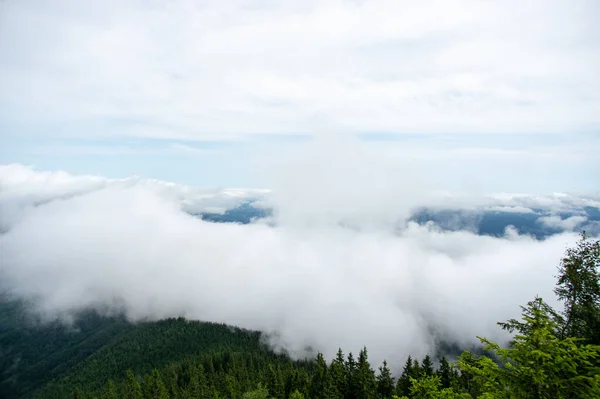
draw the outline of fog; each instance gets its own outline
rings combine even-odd
[[[539,241],[509,229],[503,238],[480,236],[468,231],[443,232],[434,225],[386,222],[407,216],[412,206],[434,199],[418,170],[406,177],[397,174],[396,163],[352,151],[352,157],[330,157],[317,149],[302,169],[301,156],[283,163],[266,179],[273,184],[273,192],[204,190],[136,178],[120,180],[37,171],[17,164],[1,168],[2,188],[0,195],[4,233],[0,237],[0,280],[13,296],[34,301],[34,310],[46,319],[60,318],[67,321],[81,309],[95,308],[108,313],[123,312],[132,321],[182,316],[192,319],[221,322],[270,333],[270,344],[302,357],[309,346],[332,358],[339,347],[355,353],[365,345],[375,366],[385,358],[396,370],[409,354],[420,356],[433,351],[436,340],[445,339],[467,345],[477,343],[476,334],[505,342],[507,335],[496,326],[496,322],[519,316],[520,306],[538,294],[553,304],[554,273],[564,249],[578,238],[570,232]],[[207,223],[187,212],[191,209],[226,209],[257,196],[274,208],[275,223],[260,221],[247,225]]]

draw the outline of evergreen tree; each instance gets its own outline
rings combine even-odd
[[[259,383],[256,389],[245,393],[242,397],[244,399],[270,399],[268,389],[261,384]]]
[[[130,368],[126,372],[126,380],[123,395],[122,395],[124,399],[141,399],[143,398],[141,386]]]
[[[356,362],[353,356],[352,352],[349,352],[345,365],[346,373],[346,380],[347,378],[345,397],[347,399],[351,399],[355,397],[354,377],[356,373],[356,366],[357,368]]]
[[[112,379],[108,380],[103,393],[102,398],[103,399],[118,399],[118,394],[114,382]]]
[[[451,366],[447,360],[445,356],[442,356],[439,361],[439,368],[437,374],[440,378],[440,383],[442,388],[450,388],[452,380],[452,371]]]
[[[318,353],[316,361],[316,369],[312,379],[310,393],[311,391],[311,398],[318,399],[330,399],[334,397],[334,393],[332,381],[329,375],[327,365],[321,353]]]
[[[433,376],[435,372],[431,358],[429,355],[426,355],[423,360],[421,364],[421,371],[422,375],[427,377],[429,376]]]
[[[360,352],[353,381],[352,388],[356,399],[372,399],[377,397],[376,392],[377,392],[376,387],[377,387],[374,370],[371,367],[368,361],[368,356],[367,349],[363,348]]]
[[[377,390],[379,397],[384,399],[391,398],[394,392],[395,382],[387,365],[387,363],[384,359],[383,365],[379,367],[379,373],[376,379],[377,383]]]
[[[289,395],[289,399],[304,399],[304,395],[297,390],[295,390]]]
[[[422,370],[419,362],[417,358],[413,359],[412,372],[411,378],[412,377],[415,379],[420,379],[418,378],[422,377]]]
[[[515,398],[534,398],[538,399],[563,398],[600,398],[600,367],[598,363],[600,356],[600,345],[580,344],[576,338],[561,339],[555,335],[557,324],[544,308],[542,298],[535,298],[523,311],[523,321],[529,325],[525,334],[516,335],[509,348],[504,348],[484,338],[479,339],[486,344],[485,349],[494,352],[502,361],[504,367],[500,367],[488,357],[481,357],[475,365],[461,362],[461,366],[484,382],[485,392],[498,397],[504,397],[508,391]]]
[[[270,396],[276,399],[284,399],[284,388],[283,383],[278,372],[273,365],[274,364],[269,364],[267,371],[267,388]]]
[[[411,380],[409,379],[414,375],[413,368],[413,361],[411,356],[409,355],[407,359],[403,368],[402,374],[400,376],[397,381],[396,391],[397,395],[407,397],[410,395]]]
[[[151,374],[149,379],[147,379],[145,383],[143,388],[144,394],[144,399],[169,399],[170,397],[168,392],[165,386],[160,373],[157,369],[154,369]]]
[[[580,239],[575,248],[568,248],[560,264],[557,284],[555,292],[559,299],[565,303],[563,312],[564,322],[558,334],[560,338],[573,337],[586,339],[588,343],[600,345],[600,241],[591,241],[583,231]]]
[[[337,353],[336,357],[332,362],[329,369],[329,374],[331,375],[331,379],[334,390],[334,397],[337,399],[341,399],[345,396],[347,389],[348,381],[346,376],[344,355],[340,347]]]

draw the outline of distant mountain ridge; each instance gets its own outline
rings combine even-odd
[[[600,234],[600,208],[589,206],[585,206],[577,209],[555,212],[540,208],[529,208],[526,212],[489,209],[474,209],[423,207],[414,210],[408,220],[420,225],[433,224],[444,231],[454,231],[467,230],[481,235],[496,236],[503,236],[508,228],[514,228],[521,234],[530,235],[538,239],[542,239],[567,231],[580,232],[584,230],[593,236]],[[253,206],[253,201],[248,201],[240,206],[221,213],[212,213],[208,212],[193,214],[206,221],[218,223],[232,223],[247,224],[270,217],[273,213],[271,209]]]

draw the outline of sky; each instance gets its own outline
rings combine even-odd
[[[326,152],[351,161],[357,149],[371,157],[389,157],[422,171],[435,186],[456,190],[523,192],[597,192],[600,178],[600,86],[599,6],[596,1],[574,0],[481,1],[476,0],[374,1],[259,1],[66,1],[3,0],[0,7],[0,163],[34,166],[40,169],[121,178],[134,175],[205,187],[266,187],[271,183],[262,173],[266,167],[280,167],[290,156]]]

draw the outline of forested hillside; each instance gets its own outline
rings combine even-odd
[[[600,398],[600,243],[583,236],[577,245],[568,250],[559,264],[555,293],[565,306],[562,310],[553,309],[541,298],[535,298],[522,307],[522,318],[499,323],[499,327],[515,333],[509,348],[503,348],[484,338],[479,338],[490,356],[465,351],[456,359],[426,357],[422,359],[408,358],[400,375],[392,375],[386,363],[377,366],[369,363],[367,347],[356,354],[345,353],[342,348],[330,363],[319,353],[314,360],[294,361],[284,354],[276,354],[263,344],[261,334],[224,325],[174,319],[132,325],[119,318],[106,319],[91,313],[84,315],[75,325],[76,332],[58,324],[37,327],[29,325],[18,303],[4,301],[0,314],[1,392],[3,398],[134,398],[139,399],[162,398],[265,398],[374,399],[398,397],[416,398]]]

